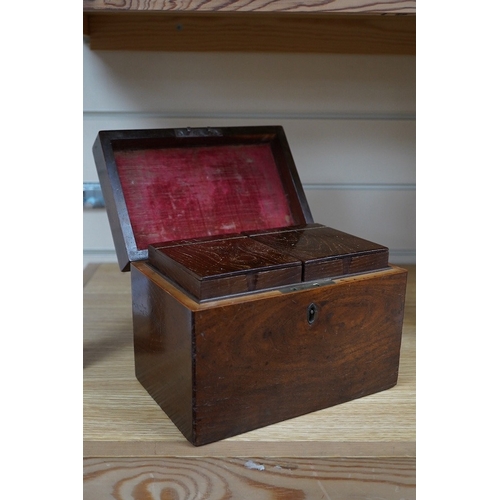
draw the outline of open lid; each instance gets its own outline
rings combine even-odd
[[[261,126],[257,127],[203,128],[100,131],[92,147],[121,271],[129,270],[130,262],[148,259],[148,244],[297,225],[314,222],[282,127],[278,126]]]

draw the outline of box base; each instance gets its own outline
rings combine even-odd
[[[386,270],[342,278],[325,285],[306,284],[299,289],[292,287],[201,303],[196,302],[146,263],[134,263],[132,267],[132,286],[136,377],[188,440],[195,445],[202,445],[388,389],[397,383],[407,271],[393,266]]]

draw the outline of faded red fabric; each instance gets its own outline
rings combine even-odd
[[[138,249],[145,249],[152,243],[199,237],[289,226],[295,224],[269,144],[244,145],[115,151],[115,160]]]

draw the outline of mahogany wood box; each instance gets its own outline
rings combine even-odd
[[[397,384],[407,271],[389,264],[386,247],[314,222],[282,127],[251,127],[100,131],[93,149],[121,271],[131,270],[135,365],[138,380],[190,442],[197,446],[385,390]]]

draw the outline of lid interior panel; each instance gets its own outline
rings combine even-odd
[[[115,151],[115,160],[134,235],[138,249],[144,249],[152,242],[169,241],[240,232],[249,230],[287,226],[296,224],[279,174],[274,165],[274,157],[269,144],[240,145]]]
[[[129,130],[99,132],[93,150],[121,270],[128,270],[131,261],[146,260],[149,245],[161,242],[171,242],[296,226],[314,222],[282,127],[278,126],[245,127]]]

